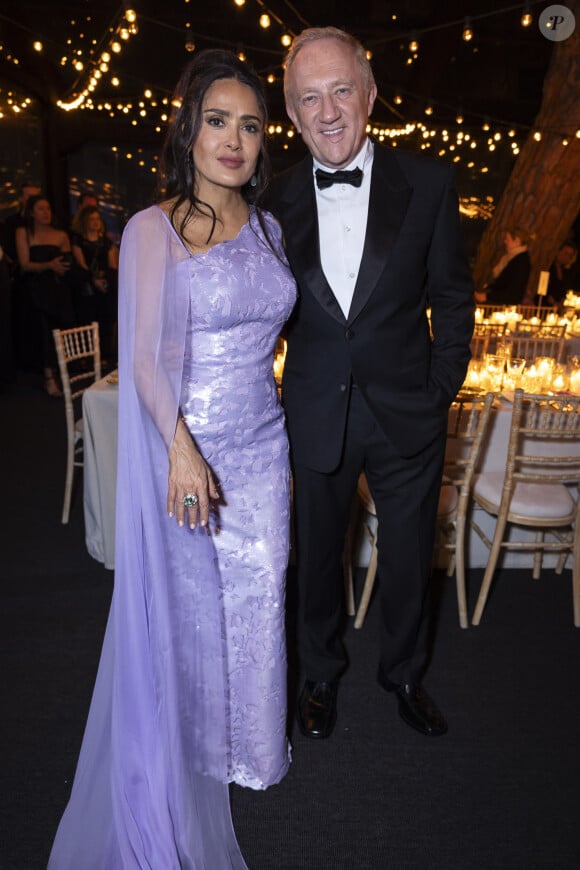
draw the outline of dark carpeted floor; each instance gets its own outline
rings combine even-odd
[[[380,690],[375,681],[377,653],[377,607],[372,606],[362,632],[345,627],[351,665],[340,687],[338,728],[330,741],[307,741],[292,727],[294,762],[284,782],[261,794],[235,787],[232,791],[233,814],[239,840],[251,870],[535,870],[576,870],[580,865],[580,705],[579,676],[580,630],[573,628],[570,571],[558,577],[548,570],[537,583],[526,570],[501,572],[480,627],[463,631],[458,628],[453,581],[436,577],[433,659],[425,683],[449,718],[450,732],[443,738],[429,739],[416,734],[399,720],[394,699]],[[64,416],[61,402],[48,399],[30,379],[0,395],[0,441],[4,486],[0,577],[2,582],[2,666],[0,870],[38,870],[45,867],[51,841],[68,796],[97,665],[112,586],[112,575],[91,559],[84,550],[81,491],[77,490],[69,526],[59,524],[64,476]],[[471,608],[482,572],[476,570],[470,577]]]

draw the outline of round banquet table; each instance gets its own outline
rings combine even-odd
[[[114,569],[115,527],[115,507],[118,387],[104,378],[91,386],[83,395],[84,443],[84,507],[86,546],[90,555],[110,569]],[[483,447],[479,470],[501,470],[505,467],[511,417],[511,403],[504,397],[495,402],[487,438]],[[475,532],[471,530],[466,543],[466,563],[468,568],[482,568],[487,564],[488,550]],[[503,554],[503,566],[508,567],[531,567],[532,554],[523,552],[511,552]],[[359,542],[355,554],[356,563],[363,566],[368,563],[370,549],[366,535],[356,534],[352,537]],[[477,509],[476,521],[488,537],[492,537],[496,519]],[[520,540],[532,540],[532,533],[515,528],[512,532]],[[546,553],[544,560],[546,566],[554,565],[556,556]]]

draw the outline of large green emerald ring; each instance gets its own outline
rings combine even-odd
[[[198,505],[198,499],[197,495],[191,493],[187,493],[184,497],[183,502],[184,506],[189,508]]]

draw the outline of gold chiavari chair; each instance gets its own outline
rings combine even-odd
[[[473,625],[479,625],[488,597],[500,554],[504,550],[515,550],[533,553],[533,579],[540,578],[544,551],[559,554],[555,572],[560,575],[569,554],[573,557],[572,576],[574,625],[580,628],[580,502],[578,495],[580,480],[580,396],[566,397],[529,394],[518,388],[515,393],[505,472],[485,472],[476,476],[473,488],[473,501],[478,507],[497,518],[493,537],[491,541],[473,518],[471,525],[490,551],[473,617]],[[535,531],[534,540],[517,540],[508,534],[512,526]]]

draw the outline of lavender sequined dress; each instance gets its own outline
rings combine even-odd
[[[286,737],[286,663],[284,637],[284,578],[288,560],[289,502],[288,446],[284,420],[272,371],[273,351],[278,335],[295,302],[295,285],[288,268],[273,255],[265,240],[255,214],[235,238],[192,258],[191,292],[180,407],[188,427],[219,484],[223,501],[211,523],[223,593],[227,651],[227,674],[232,752],[232,781],[258,789],[279,781],[288,768],[288,753]],[[268,215],[269,234],[279,240],[280,230]]]
[[[295,285],[281,249],[281,230],[270,215],[264,215],[279,256],[266,244],[255,212],[236,238],[195,257],[190,254],[160,208],[152,207],[131,218],[122,237],[119,278],[119,432],[114,593],[96,682],[70,799],[59,826],[49,861],[49,870],[247,870],[233,831],[229,803],[229,781],[259,789],[280,781],[288,768],[289,752],[286,735],[286,667],[283,602],[288,548],[289,506],[288,444],[272,371],[274,342],[295,301]],[[180,412],[221,486],[223,502],[211,520],[210,532],[180,526],[167,513],[168,456]]]

